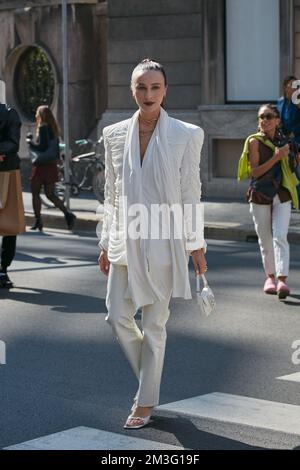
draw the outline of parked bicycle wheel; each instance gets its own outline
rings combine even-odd
[[[104,197],[105,177],[105,173],[104,168],[103,170],[99,170],[94,174],[92,183],[93,189],[93,191],[98,201],[103,204],[104,202]]]

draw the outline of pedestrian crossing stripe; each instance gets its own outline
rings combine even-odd
[[[155,412],[180,417],[187,417],[191,419],[209,419],[214,421],[236,425],[240,427],[244,426],[256,429],[261,429],[280,432],[300,437],[300,406],[230,394],[216,392],[166,404],[157,407]],[[74,428],[7,447],[6,450],[135,450],[184,450],[182,446],[176,446],[139,438],[132,434],[136,431],[126,431],[126,435],[85,427]]]
[[[277,431],[300,436],[300,406],[277,402],[270,401],[223,393],[213,393],[200,396],[159,406],[157,410],[183,415],[195,418],[207,418],[226,423],[233,423],[239,425],[244,425],[257,428]]]
[[[300,382],[300,372],[296,372],[298,373],[295,373],[279,377],[276,378],[279,380],[283,380],[295,382]]]
[[[133,431],[128,431],[128,435],[115,433],[110,432],[87,427],[78,427],[45,436],[22,443],[7,447],[3,450],[182,450],[183,447],[176,446],[150,440],[140,438],[130,435]]]

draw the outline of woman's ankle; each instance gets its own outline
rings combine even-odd
[[[133,415],[134,416],[146,417],[147,416],[151,413],[154,407],[152,406],[147,407],[143,406],[141,406],[137,405],[134,410]]]

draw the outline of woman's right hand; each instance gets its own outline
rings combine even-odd
[[[289,144],[287,144],[282,147],[277,147],[274,155],[275,155],[277,161],[280,161],[281,159],[289,154]]]
[[[109,272],[110,263],[108,259],[107,251],[105,250],[101,250],[98,260],[98,263],[101,271],[104,275],[108,276]]]

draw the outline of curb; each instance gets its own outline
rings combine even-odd
[[[96,213],[93,218],[88,216],[84,217],[81,217],[76,214],[77,218],[73,229],[77,230],[90,231],[96,233],[97,224],[99,223],[99,217],[97,220]],[[45,227],[49,228],[69,230],[67,228],[65,219],[63,213],[62,215],[50,214],[43,214],[42,218]],[[33,225],[35,221],[35,216],[31,213],[25,213],[25,222],[27,226]]]
[[[251,225],[246,225],[218,223],[207,223],[205,225],[204,234],[205,238],[209,239],[248,242],[257,242],[257,236],[254,229]],[[87,214],[83,217],[82,215],[77,213],[77,219],[74,228],[76,230],[90,231],[96,233],[97,225],[100,221],[101,216],[94,214],[89,215]],[[60,229],[67,229],[65,219],[63,214],[43,214],[43,221],[45,227]],[[289,232],[288,239],[290,243],[300,244],[300,233],[294,232]],[[32,225],[35,221],[34,214],[26,212],[25,215],[26,225]]]
[[[245,242],[257,242],[257,236],[252,226],[235,224],[215,223],[205,223],[204,234],[205,238],[210,239],[240,241]]]

